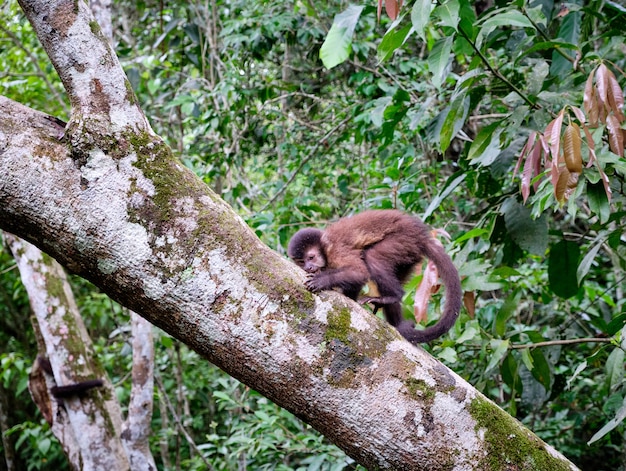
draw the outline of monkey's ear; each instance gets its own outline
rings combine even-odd
[[[320,243],[323,232],[322,230],[311,228],[307,228],[299,231],[292,237],[288,245],[287,254],[293,260],[300,260],[304,258],[304,253],[308,247],[321,244]]]

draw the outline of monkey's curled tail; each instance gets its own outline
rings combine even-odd
[[[434,238],[428,242],[425,248],[425,256],[434,263],[437,268],[439,275],[445,287],[445,302],[442,316],[436,324],[423,330],[417,330],[411,321],[403,321],[397,328],[400,333],[413,344],[428,342],[441,336],[451,329],[458,317],[462,303],[462,293],[460,280],[458,272],[451,259],[440,244]]]

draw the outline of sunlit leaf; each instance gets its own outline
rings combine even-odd
[[[460,5],[459,0],[447,0],[441,4],[437,7],[433,14],[438,16],[440,20],[439,24],[442,26],[452,27],[456,32],[459,21]]]
[[[379,45],[377,52],[377,58],[379,62],[383,62],[390,58],[397,49],[402,46],[412,31],[412,26],[408,24],[400,29],[391,29],[387,31]]]
[[[414,28],[419,37],[424,41],[426,41],[426,35],[425,30],[430,18],[431,11],[432,7],[432,0],[417,0],[414,4],[412,8],[411,15],[411,21]]]
[[[432,81],[434,86],[439,89],[444,81],[446,72],[447,72],[454,38],[451,36],[447,36],[436,41],[428,57],[428,61],[429,69],[432,74]]]
[[[467,176],[467,172],[459,172],[449,177],[440,193],[434,197],[422,216],[422,219],[425,220],[438,208],[442,201],[464,181]]]
[[[448,148],[452,140],[461,129],[466,119],[469,112],[470,98],[471,97],[462,95],[453,100],[449,107],[447,115],[443,122],[440,132],[440,149],[442,153]]]
[[[602,246],[603,240],[600,240],[590,249],[586,252],[583,258],[578,266],[576,274],[578,284],[580,285],[585,277],[589,271],[598,252]]]
[[[342,63],[349,57],[351,50],[352,38],[356,24],[364,7],[362,6],[350,5],[346,10],[341,13],[336,15],[330,30],[320,49],[319,55],[325,67],[328,69],[332,68]]]
[[[585,359],[576,369],[573,374],[567,381],[567,386],[568,390],[571,386],[571,385],[574,380],[580,373],[586,369],[587,365],[587,361]]]
[[[510,344],[509,340],[494,339],[490,341],[490,346],[493,351],[489,363],[485,369],[485,373],[488,372],[496,366],[504,356],[507,352]]]
[[[558,296],[565,299],[575,295],[578,291],[577,269],[580,256],[580,249],[577,243],[566,240],[562,240],[550,248],[548,267],[548,274],[550,289]]]
[[[501,125],[503,121],[497,121],[482,128],[474,139],[471,145],[468,153],[468,157],[470,160],[474,160],[481,165],[490,165],[497,157],[500,153],[500,148],[499,137],[501,134],[503,129]]]

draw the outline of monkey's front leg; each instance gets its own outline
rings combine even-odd
[[[308,290],[315,293],[326,290],[330,290],[334,288],[339,288],[343,294],[355,301],[362,287],[367,280],[368,276],[366,271],[355,269],[351,267],[338,269],[328,270],[308,275],[305,285]]]

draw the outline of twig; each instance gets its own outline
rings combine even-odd
[[[514,344],[509,347],[512,349],[518,349],[531,348],[551,346],[558,345],[563,345],[583,343],[611,343],[613,339],[607,338],[582,338],[578,339],[570,339],[554,340],[542,342],[533,343],[529,344]]]

